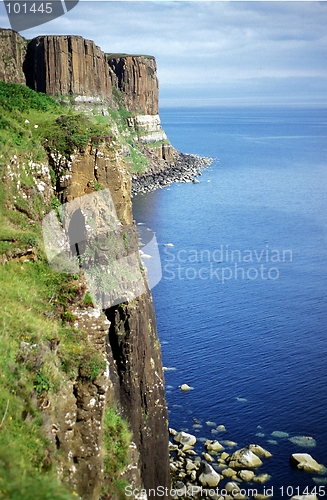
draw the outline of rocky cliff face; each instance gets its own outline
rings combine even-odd
[[[109,65],[113,71],[113,84],[123,93],[125,106],[132,114],[143,115],[158,115],[158,81],[156,71],[156,62],[154,57],[146,56],[113,56],[108,56],[108,61]]]
[[[150,292],[147,287],[145,293],[130,301],[106,309],[105,313],[110,323],[109,333],[104,334],[103,327],[97,332],[99,347],[105,345],[108,362],[109,381],[101,380],[97,382],[97,389],[93,384],[89,391],[83,388],[82,409],[90,411],[87,415],[91,418],[90,410],[100,412],[94,422],[101,421],[101,405],[88,408],[90,398],[95,398],[101,402],[100,394],[104,395],[102,399],[111,399],[109,385],[114,392],[114,400],[129,423],[133,434],[133,439],[140,456],[139,467],[145,488],[154,488],[160,485],[169,487],[168,433],[167,429],[168,415],[165,400],[160,345],[157,335],[154,309]],[[132,181],[127,173],[122,154],[108,144],[96,149],[89,145],[84,152],[74,156],[67,170],[68,174],[62,176],[57,185],[62,201],[66,202],[93,191],[92,187],[95,180],[99,181],[102,187],[110,189],[118,218],[129,235],[130,245],[129,252],[138,252],[137,233],[132,218],[130,191]],[[97,443],[100,439],[96,435],[98,431],[89,421],[89,432],[94,434],[90,442]],[[82,478],[82,484],[75,486],[82,492],[87,486]],[[94,479],[88,490],[97,487],[99,483]],[[52,163],[54,170],[62,171],[63,164],[58,168]],[[99,206],[98,217],[101,226],[101,210]],[[85,470],[87,463],[83,457],[82,463]],[[78,477],[86,477],[82,472]],[[76,474],[71,477],[77,481]]]
[[[47,436],[60,453],[58,468],[61,477],[85,500],[98,500],[104,476],[101,447],[103,438],[102,423],[107,406],[115,404],[128,421],[133,435],[131,467],[135,472],[132,480],[146,488],[169,487],[169,466],[167,421],[168,417],[164,394],[163,375],[159,341],[157,337],[154,310],[151,295],[145,283],[145,292],[133,300],[105,308],[106,318],[101,311],[93,310],[86,312],[76,306],[72,313],[76,319],[76,326],[87,333],[88,337],[106,359],[107,369],[97,380],[87,382],[81,373],[75,381],[68,381],[59,395],[50,396],[41,402]],[[30,42],[25,55],[25,40],[10,30],[2,30],[3,52],[8,57],[1,76],[6,82],[25,83],[34,90],[52,94],[73,95],[76,102],[106,103],[108,109],[112,101],[112,88],[114,81],[122,89],[130,110],[133,114],[131,128],[139,131],[139,139],[155,132],[154,141],[164,138],[158,119],[158,85],[154,58],[130,57],[126,61],[115,59],[116,63],[109,66],[105,55],[94,43],[77,36],[52,36],[38,37]],[[132,218],[131,199],[131,179],[121,145],[108,136],[100,145],[89,144],[66,159],[48,152],[49,160],[46,170],[47,202],[55,195],[64,203],[94,191],[95,183],[110,190],[119,222],[130,237],[129,252],[138,253],[137,234]],[[56,174],[55,188],[51,187],[50,171]],[[121,233],[119,242],[124,247],[125,241]],[[99,209],[98,218],[102,217]]]
[[[158,111],[158,97],[159,89],[154,56],[107,56],[91,41],[78,36],[45,36],[34,38],[29,44],[17,33],[11,30],[0,30],[0,43],[2,54],[0,64],[0,76],[3,81],[25,84],[36,91],[58,96],[66,103],[72,102],[79,110],[90,112],[95,108],[104,115],[108,114],[107,105],[117,110],[117,101],[130,112],[129,126],[139,143],[146,145],[148,150],[153,149],[151,156],[156,157],[156,161],[165,160],[169,165],[174,163],[174,150],[170,144],[164,131],[161,126]]]
[[[0,80],[7,82],[13,83],[26,84],[26,79],[23,70],[23,63],[25,58],[27,45],[26,40],[13,30],[0,28]]]
[[[66,95],[71,94],[79,96],[79,100],[90,101],[100,99],[108,101],[112,100],[112,86],[105,54],[92,41],[86,40],[79,36],[46,36],[34,38],[29,44],[24,65],[27,85],[34,90],[52,95],[62,94]]]

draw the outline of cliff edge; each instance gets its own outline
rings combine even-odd
[[[157,84],[154,59],[128,58],[128,70],[121,78],[108,63],[108,58],[94,43],[77,36],[38,37],[28,43],[12,30],[0,30],[1,62],[0,66],[1,144],[1,212],[0,257],[2,278],[8,282],[2,297],[4,333],[0,340],[6,348],[7,357],[0,359],[7,377],[0,385],[1,469],[5,473],[7,491],[24,499],[23,488],[35,491],[35,500],[44,498],[41,482],[54,472],[73,494],[84,500],[122,498],[121,482],[141,488],[169,487],[168,422],[160,349],[151,294],[144,277],[145,291],[139,297],[100,309],[89,294],[82,274],[69,275],[51,271],[45,257],[41,228],[45,216],[65,203],[109,188],[121,229],[114,234],[115,244],[127,258],[138,251],[138,238],[131,211],[131,173],[148,168],[149,161],[141,148],[150,146],[161,151],[167,146],[157,115]],[[94,214],[99,228],[106,217],[100,205]],[[57,487],[52,499],[69,498]],[[10,439],[17,444],[17,450],[7,454]],[[19,319],[15,321],[11,313],[16,304]],[[154,132],[162,134],[154,139],[146,141]],[[160,152],[153,160],[164,161]],[[136,81],[138,77],[145,81],[145,87]],[[19,485],[19,475],[28,478]],[[26,443],[18,427],[31,442]],[[101,249],[96,258],[105,257]]]

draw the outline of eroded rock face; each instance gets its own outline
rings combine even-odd
[[[132,224],[132,205],[130,196],[131,188],[131,179],[126,170],[121,150],[113,147],[109,144],[104,144],[100,147],[93,147],[89,144],[84,152],[76,152],[71,158],[69,162],[64,158],[52,156],[51,161],[54,170],[58,171],[62,168],[65,173],[58,179],[57,186],[57,193],[62,203],[69,202],[78,197],[94,192],[94,186],[96,182],[104,189],[109,188],[115,207],[118,218],[124,221],[124,224]]]
[[[107,317],[110,322],[109,335],[103,336],[101,342],[105,341],[110,378],[114,394],[114,401],[129,423],[133,434],[133,440],[140,456],[139,463],[144,488],[155,488],[159,485],[169,487],[169,481],[168,427],[167,429],[168,416],[165,399],[160,345],[157,335],[154,309],[151,295],[145,283],[146,292],[129,302],[113,306],[106,310]],[[102,188],[109,188],[114,203],[117,216],[124,227],[135,233],[135,239],[131,238],[131,246],[135,240],[135,252],[138,252],[138,240],[135,226],[133,226],[130,194],[131,180],[127,172],[121,152],[108,143],[94,148],[89,145],[84,152],[76,153],[66,167],[66,173],[57,184],[63,203],[94,191],[94,182],[98,181]],[[75,397],[84,405],[84,395],[77,389]],[[57,158],[58,163],[63,159]],[[87,405],[91,402],[85,400]],[[100,430],[95,426],[95,431]]]
[[[113,403],[113,397],[114,393],[109,375],[109,362],[107,370],[94,381],[87,381],[80,377],[76,382],[68,381],[62,385],[60,393],[49,394],[48,399],[41,402],[45,431],[48,438],[60,452],[56,460],[58,474],[62,481],[78,492],[83,499],[98,500],[103,480],[103,462],[102,441],[103,437],[102,422],[106,407]],[[103,314],[94,314],[93,309],[88,311],[77,308],[74,311],[77,327],[87,331],[89,337],[105,358],[106,350],[106,337],[108,326],[108,322]]]
[[[146,56],[108,56],[108,63],[114,74],[113,82],[123,94],[125,106],[131,113],[141,115],[158,115],[158,81],[156,73],[156,62],[154,57]]]
[[[23,70],[23,64],[26,52],[26,40],[13,30],[0,28],[0,80],[10,83],[26,84],[26,79]]]
[[[168,414],[165,401],[163,375],[160,346],[157,336],[154,309],[150,292],[148,292],[128,303],[112,307],[106,311],[107,317],[111,323],[109,331],[108,355],[113,357],[116,370],[116,380],[115,387],[118,388],[117,400],[120,400],[123,413],[130,423],[135,442],[141,455],[141,470],[145,488],[155,488],[159,485],[169,486],[168,430],[167,425]]]
[[[160,119],[159,115],[138,115],[129,119],[129,125],[137,131],[138,135],[138,141],[143,144],[149,144],[154,143],[158,141],[167,141],[167,137],[160,124]]]
[[[27,85],[34,90],[52,95],[66,94],[74,94],[84,97],[91,102],[97,103],[95,98],[112,99],[112,90],[107,61],[104,53],[91,40],[86,40],[79,36],[40,36],[32,40],[29,45],[24,66]]]

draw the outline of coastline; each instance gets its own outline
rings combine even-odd
[[[153,162],[153,158],[148,156],[149,161],[150,159],[150,165],[145,173],[132,175],[132,189],[131,193],[132,199],[136,194],[148,192],[163,188],[175,182],[192,182],[196,183],[200,182],[195,178],[201,175],[203,169],[209,166],[214,160],[214,158],[209,158],[191,154],[187,154],[174,150],[173,155],[174,162],[171,164],[164,160]]]

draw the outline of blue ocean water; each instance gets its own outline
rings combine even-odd
[[[200,184],[175,184],[167,188],[135,197],[133,201],[134,218],[154,230],[159,244],[163,276],[160,283],[152,290],[165,368],[166,391],[171,427],[188,430],[199,438],[236,441],[237,447],[225,447],[228,452],[252,443],[260,444],[274,454],[260,469],[260,473],[269,473],[272,477],[265,486],[274,488],[273,498],[286,498],[322,483],[326,477],[297,471],[289,466],[290,453],[308,452],[320,463],[327,465],[327,314],[326,301],[327,279],[327,110],[287,108],[243,108],[163,109],[161,113],[162,125],[172,143],[179,151],[217,158],[200,178]],[[295,436],[309,436],[315,438],[316,446],[307,449],[288,440]],[[184,382],[194,388],[186,393],[178,388]],[[283,437],[272,435],[276,430],[287,434]],[[217,425],[225,425],[226,431],[219,431]],[[199,441],[198,451],[204,449]],[[260,493],[264,486],[257,485]]]

